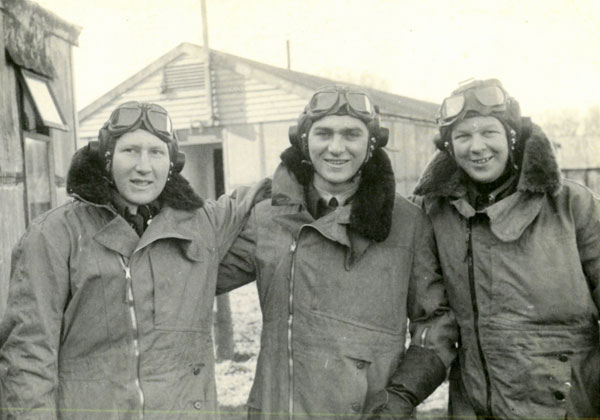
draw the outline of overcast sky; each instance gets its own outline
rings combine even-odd
[[[471,77],[480,78],[497,77],[521,104],[525,114],[536,114],[546,110],[566,107],[583,108],[600,102],[600,0],[504,0],[498,1],[384,0],[207,0],[210,48],[282,67],[286,66],[286,39],[290,39],[292,69],[318,75],[354,81],[371,80],[375,86],[399,94],[439,103],[461,81]],[[68,21],[83,27],[74,55],[77,105],[80,109],[184,41],[202,45],[201,0],[37,0],[39,4]]]

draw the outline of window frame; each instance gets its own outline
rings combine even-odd
[[[23,150],[24,197],[26,212],[26,226],[36,217],[40,214],[32,214],[31,207],[32,199],[28,183],[31,181],[29,177],[29,169],[27,164],[26,149],[26,140],[29,139],[36,141],[41,141],[47,145],[46,149],[45,158],[48,170],[47,176],[50,201],[50,209],[55,207],[57,203],[57,194],[55,186],[55,173],[53,154],[53,145],[52,138],[49,136],[35,132],[25,130],[21,128],[21,142]]]
[[[20,67],[16,67],[17,72],[22,88],[23,93],[27,95],[35,111],[36,115],[44,126],[64,131],[69,131],[69,127],[66,125],[64,116],[61,110],[51,85],[49,84],[50,80],[44,77]],[[27,78],[30,78],[44,83],[53,105],[56,112],[61,121],[60,123],[44,119],[41,111],[40,113],[40,106],[36,101],[34,96],[31,91]]]
[[[30,204],[34,202],[32,196],[32,192],[28,186],[30,179],[28,175],[30,169],[27,164],[28,157],[27,153],[26,142],[28,138],[35,141],[41,141],[47,144],[46,152],[44,157],[48,172],[47,174],[50,202],[50,208],[54,208],[57,204],[57,195],[55,173],[54,148],[55,146],[52,133],[53,129],[56,129],[55,124],[49,126],[39,112],[38,106],[30,91],[23,73],[34,74],[15,64],[13,68],[15,76],[14,82],[15,86],[18,122],[17,124],[22,152],[23,194],[23,203],[25,212],[25,225],[28,226],[35,217],[39,216],[39,214],[33,214]],[[47,84],[50,94],[56,106],[56,99],[52,90],[48,84]],[[64,119],[58,107],[56,107],[60,118]],[[36,75],[38,79],[48,82],[47,80]],[[63,130],[68,131],[64,125]],[[35,120],[31,122],[31,117]],[[32,127],[30,123],[34,123]]]

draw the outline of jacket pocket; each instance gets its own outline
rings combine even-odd
[[[329,352],[309,352],[296,351],[294,359],[294,414],[301,414],[331,416],[357,415],[361,413],[366,400],[369,388],[368,373],[372,362],[363,355],[347,352],[340,354],[333,354]]]
[[[61,420],[78,420],[83,418],[93,420],[115,420],[120,419],[119,412],[134,411],[132,406],[127,403],[127,399],[123,397],[128,393],[123,388],[118,391],[115,388],[115,384],[108,380],[90,380],[86,381],[61,379],[59,382],[56,396],[57,400],[57,418]]]
[[[175,331],[210,331],[215,292],[216,270],[215,249],[200,243],[186,241],[174,247],[172,240],[157,244],[149,251],[154,285],[154,324],[156,329]]]
[[[151,420],[176,419],[192,417],[206,419],[212,419],[217,409],[216,392],[214,388],[214,370],[212,366],[212,361],[183,356],[176,356],[182,359],[180,363],[176,363],[172,358],[167,364],[175,363],[170,369],[166,369],[158,374],[153,378],[148,378],[141,383],[144,391],[146,414],[143,418]],[[166,412],[172,413],[167,416]]]
[[[514,352],[495,353],[488,355],[488,361],[494,367],[490,369],[493,380],[492,401],[495,415],[526,418],[565,418],[567,410],[567,402],[572,386],[571,353],[516,351]],[[500,406],[495,405],[503,400]]]

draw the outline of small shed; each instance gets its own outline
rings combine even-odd
[[[273,173],[279,162],[279,154],[289,145],[288,128],[295,123],[298,116],[316,88],[336,81],[269,65],[213,50],[207,55],[201,46],[183,43],[138,72],[84,108],[79,113],[80,147],[97,137],[98,130],[118,104],[131,100],[158,102],[169,111],[178,134],[181,147],[187,156],[183,174],[203,197],[215,197],[240,185],[250,183]],[[436,130],[434,115],[437,109],[435,104],[367,88],[381,110],[382,124],[390,129],[391,134],[387,149],[393,162],[399,193],[409,193],[433,152],[432,137]]]
[[[76,107],[74,103],[72,64],[72,47],[77,45],[80,28],[65,21],[34,3],[27,0],[0,0],[0,236],[0,319],[4,312],[9,275],[11,250],[32,219],[63,201],[65,197],[65,179],[70,159],[76,147],[77,129]]]
[[[600,195],[600,135],[588,134],[590,135],[582,135],[563,137],[557,138],[557,155],[560,167],[562,172],[565,177],[579,181],[593,190],[596,194]]]

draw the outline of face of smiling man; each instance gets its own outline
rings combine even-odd
[[[509,154],[506,133],[503,125],[498,119],[488,116],[478,116],[463,120],[453,128],[451,136],[455,159],[458,165],[468,174],[470,178],[478,182],[485,183],[493,182],[502,175],[506,166]]]
[[[334,194],[341,192],[347,189],[353,178],[362,165],[366,158],[368,143],[368,129],[362,121],[348,115],[330,115],[313,122],[308,135],[308,148],[311,161],[315,169],[315,175],[314,182],[317,187]]]
[[[150,203],[160,195],[166,183],[170,167],[169,151],[167,144],[154,135],[142,129],[138,129],[123,135],[116,141],[112,166],[112,173],[117,189],[128,205],[131,212],[136,214],[138,206]]]

